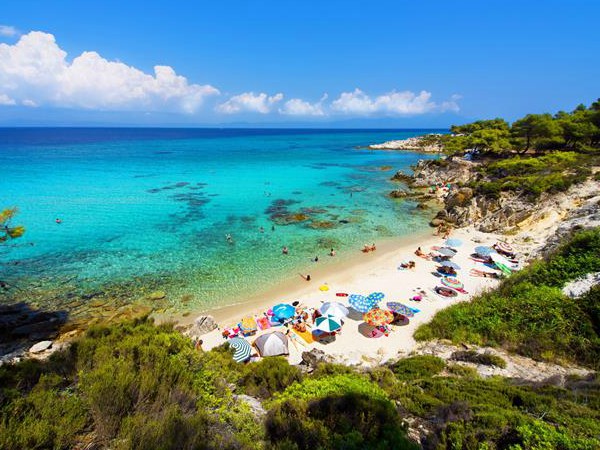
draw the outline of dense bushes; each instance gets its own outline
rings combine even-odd
[[[582,298],[574,299],[565,296],[558,287],[587,273],[600,271],[600,228],[577,233],[551,257],[544,261],[540,261],[511,276],[497,290],[481,295],[469,303],[458,304],[439,312],[430,323],[422,326],[415,332],[415,339],[422,340],[437,338],[451,339],[456,342],[470,342],[481,345],[501,346],[524,355],[540,359],[573,361],[596,368],[600,367],[600,334],[598,289],[593,290]]]
[[[284,449],[390,449],[418,449],[419,447],[407,439],[405,429],[395,408],[389,400],[351,391],[347,393],[335,396],[316,397],[314,400],[290,399],[275,405],[268,414],[266,424],[267,436],[273,448]]]
[[[474,181],[469,185],[479,194],[495,198],[503,191],[512,191],[524,194],[532,199],[539,197],[544,192],[553,193],[565,191],[574,184],[584,181],[591,173],[589,166],[592,157],[572,152],[555,152],[542,156],[535,157],[531,156],[523,157],[517,156],[490,163],[482,167],[481,171],[484,176],[481,180]]]

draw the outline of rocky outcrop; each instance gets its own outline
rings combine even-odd
[[[369,145],[368,148],[374,150],[406,150],[415,152],[432,153],[440,153],[443,149],[438,139],[431,139],[431,137],[440,135],[426,135],[424,136],[412,137],[408,139],[387,141],[383,143]]]
[[[509,232],[521,230],[540,222],[547,221],[549,225],[563,223],[555,239],[558,243],[574,227],[584,227],[600,225],[599,201],[586,202],[600,191],[600,183],[594,180],[590,180],[572,187],[564,193],[544,193],[534,203],[523,195],[512,192],[501,192],[495,197],[476,195],[471,188],[467,187],[471,182],[481,180],[483,176],[478,169],[480,163],[454,158],[442,160],[421,160],[414,168],[414,174],[411,181],[406,181],[406,174],[400,173],[393,177],[415,189],[443,185],[443,189],[435,188],[435,195],[443,201],[443,207],[430,222],[430,226],[448,225],[459,227],[476,224],[479,231],[486,232]],[[562,221],[573,211],[581,207],[585,202],[585,207],[571,223]],[[389,196],[405,197],[396,189]]]
[[[182,325],[178,325],[175,329],[185,335],[191,338],[199,338],[203,335],[208,333],[213,330],[217,328],[218,326],[213,317],[209,315],[203,315],[196,318],[192,324]]]

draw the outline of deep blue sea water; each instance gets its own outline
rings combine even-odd
[[[434,130],[395,130],[125,129],[22,129],[0,129],[0,207],[18,206],[20,211],[16,222],[27,227],[26,235],[13,247],[0,251],[0,279],[38,278],[49,281],[70,278],[91,289],[109,283],[125,282],[133,278],[162,280],[174,307],[182,294],[188,294],[187,307],[200,308],[227,303],[232,296],[249,295],[307,269],[316,254],[325,259],[331,245],[342,258],[368,242],[412,234],[424,228],[427,219],[415,211],[414,203],[389,199],[386,194],[396,186],[389,179],[396,169],[406,169],[424,156],[406,152],[370,151],[361,146],[418,135]],[[281,253],[282,246],[287,246],[291,253],[285,258]]]

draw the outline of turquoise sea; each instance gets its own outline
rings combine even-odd
[[[253,294],[310,268],[315,255],[327,263],[334,263],[327,255],[332,246],[338,253],[337,262],[358,251],[363,243],[413,234],[426,227],[427,218],[417,212],[413,202],[389,199],[386,195],[396,186],[389,179],[397,169],[406,169],[424,156],[406,152],[372,151],[363,148],[369,144],[418,135],[436,130],[328,130],[152,129],[20,129],[0,129],[0,207],[18,206],[20,213],[14,223],[26,226],[26,235],[0,251],[0,278],[20,288],[0,295],[23,297],[31,285],[31,292],[52,291],[55,298],[91,298],[111,286],[123,285],[123,290],[144,292],[160,289],[167,293],[168,306],[176,310],[203,309]],[[289,247],[289,256],[282,255],[282,246]]]

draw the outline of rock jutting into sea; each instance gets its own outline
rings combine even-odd
[[[439,140],[431,139],[431,137],[440,136],[435,134],[413,137],[401,140],[395,140],[389,141],[379,144],[372,144],[368,146],[368,149],[377,150],[404,150],[427,153],[442,153],[443,148],[439,142]]]

